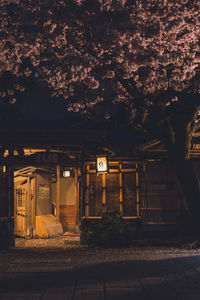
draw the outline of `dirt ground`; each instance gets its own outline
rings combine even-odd
[[[159,245],[158,241],[152,240],[145,243],[141,241],[140,246],[136,245],[128,248],[109,248],[89,247],[85,245],[80,245],[78,235],[71,236],[67,234],[57,238],[45,239],[30,239],[16,238],[16,247],[7,251],[0,251],[0,299],[5,300],[55,300],[124,300],[128,299],[145,300],[176,300],[200,300],[200,250],[198,247],[198,241],[177,246],[179,243],[169,246],[169,242],[164,245]]]
[[[57,256],[63,255],[69,258],[75,262],[79,261],[85,263],[94,260],[95,262],[99,259],[102,260],[114,260],[127,259],[127,256],[134,256],[134,258],[149,260],[157,260],[169,258],[199,256],[200,252],[199,241],[195,240],[183,243],[170,241],[161,242],[157,240],[141,241],[130,247],[124,248],[103,248],[84,245],[80,245],[80,235],[73,235],[66,233],[64,235],[59,237],[46,239],[42,238],[27,239],[21,238],[16,238],[15,243],[15,249],[11,250],[11,253],[17,255],[23,252],[25,254],[30,255],[35,253],[38,256],[45,253],[50,255],[55,252]],[[85,255],[87,259],[85,262]]]
[[[32,239],[24,238],[16,238],[15,241],[15,247],[16,249],[35,248],[44,248],[42,249],[49,248],[57,248],[64,249],[69,248],[73,246],[73,248],[78,247],[80,247],[80,235],[64,233],[62,236],[54,238],[47,238],[49,239],[41,238],[30,238]]]

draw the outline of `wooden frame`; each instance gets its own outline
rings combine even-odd
[[[75,179],[75,224],[78,224],[79,212],[78,214],[79,210],[79,199],[78,195],[79,197],[78,181],[78,169],[76,168],[74,169]]]
[[[138,218],[140,214],[140,210],[139,195],[139,177],[138,168],[138,164],[136,164],[136,206],[137,212],[137,216]]]
[[[57,165],[56,168],[56,180],[57,178],[56,185],[56,218],[59,222],[60,218],[60,165]]]
[[[119,180],[120,196],[120,212],[122,216],[123,214],[123,175],[121,171],[122,169],[122,164],[120,164],[119,167],[120,172],[119,175]]]
[[[124,218],[129,219],[133,219],[140,218],[140,212],[139,191],[139,179],[138,164],[135,164],[135,168],[123,168],[124,161],[120,163],[116,162],[110,162],[109,171],[108,175],[106,173],[98,174],[97,170],[95,169],[91,169],[90,166],[95,164],[95,162],[89,162],[91,163],[86,163],[86,173],[85,200],[85,216],[83,217],[92,218],[100,218],[103,216],[90,216],[89,213],[89,201],[90,193],[89,195],[90,176],[91,174],[95,174],[98,176],[102,176],[102,214],[106,212],[106,176],[108,176],[115,173],[119,174],[119,197],[120,213],[123,217],[123,203],[124,199],[123,192],[124,188],[123,181],[123,173],[135,173],[136,175],[136,208],[137,212],[135,216],[124,216]],[[118,169],[112,169],[113,164],[118,165]]]
[[[85,216],[87,216],[88,218],[89,214],[89,175],[90,167],[88,164],[86,167],[86,183],[85,190],[86,188],[85,193]]]

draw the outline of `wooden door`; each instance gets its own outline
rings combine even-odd
[[[19,236],[26,236],[26,225],[27,214],[26,207],[27,189],[27,185],[25,184],[26,185],[16,187],[14,197],[15,195],[15,234]]]

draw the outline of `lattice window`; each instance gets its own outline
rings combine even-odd
[[[21,207],[25,206],[25,201],[26,193],[25,189],[20,188],[16,188],[16,195],[17,203],[17,207]]]

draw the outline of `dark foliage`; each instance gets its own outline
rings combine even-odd
[[[103,247],[126,247],[130,245],[136,228],[139,224],[138,222],[130,223],[126,222],[122,217],[122,216],[116,213],[107,213],[103,215],[101,220],[97,219],[95,220],[87,219],[83,219],[80,226],[81,232],[81,242],[90,245],[95,245]]]
[[[15,243],[14,236],[13,231],[14,233],[14,224],[13,220],[2,220],[4,221],[0,221],[0,249],[7,249],[13,247]]]

